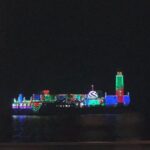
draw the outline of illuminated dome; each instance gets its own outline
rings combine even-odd
[[[88,94],[88,99],[97,99],[98,97],[98,96],[97,92],[92,90],[92,92],[91,90]]]

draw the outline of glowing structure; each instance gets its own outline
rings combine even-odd
[[[19,94],[18,99],[14,98],[12,105],[12,108],[15,109],[22,109],[20,110],[26,109],[31,110],[35,112],[38,112],[41,108],[41,106],[45,103],[54,103],[56,100],[54,95],[50,95],[49,92],[49,90],[44,90],[43,89],[42,94],[32,94],[32,95],[28,101],[25,97],[23,99],[23,94]]]
[[[57,100],[61,102],[65,102],[67,98],[67,95],[65,94],[59,94],[55,97],[57,97]]]
[[[116,79],[116,87],[115,85],[116,89],[116,95],[107,95],[106,93],[105,98],[105,102],[106,106],[114,106],[121,105],[128,106],[130,103],[130,98],[129,93],[126,95],[124,95],[124,77],[122,73],[123,72],[117,72]]]
[[[124,102],[124,96],[123,98],[124,94],[124,78],[122,72],[117,72],[116,79],[116,95],[118,99],[118,104],[123,104]]]
[[[18,99],[14,98],[13,101],[12,108],[15,109],[32,109],[31,101],[29,100],[25,100],[25,97],[24,99],[20,99],[20,95],[24,95],[23,94],[19,94]]]
[[[109,107],[110,106],[117,106],[118,104],[118,99],[116,95],[106,95],[105,98],[105,105]]]
[[[43,90],[41,96],[40,100],[43,100],[45,102],[52,103],[56,101],[55,96],[56,95],[51,95],[49,90]]]
[[[18,99],[14,98],[12,105],[13,110],[29,110],[33,112],[39,112],[39,110],[43,109],[42,106],[50,105],[55,104],[52,106],[57,107],[64,108],[64,107],[68,108],[73,107],[77,108],[90,107],[117,107],[118,105],[127,106],[130,104],[130,97],[128,92],[127,95],[124,95],[124,77],[122,73],[123,72],[117,72],[117,74],[115,80],[115,88],[116,92],[115,95],[107,95],[107,93],[105,93],[105,96],[98,94],[98,92],[94,90],[94,85],[91,86],[92,89],[91,90],[88,94],[62,94],[52,95],[49,90],[44,90],[39,94],[31,94],[33,95],[29,98],[31,99],[27,99],[22,95],[24,94],[19,94]]]
[[[105,106],[103,104],[103,100],[101,97],[100,99],[96,91],[94,91],[94,85],[91,85],[92,89],[88,94],[86,99],[85,100],[85,105],[89,107],[100,106],[100,105]]]

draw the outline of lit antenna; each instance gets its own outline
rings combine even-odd
[[[92,91],[94,91],[94,85],[93,84],[91,85]]]

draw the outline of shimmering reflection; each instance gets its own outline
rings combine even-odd
[[[138,114],[133,113],[133,114],[100,114],[78,115],[70,115],[48,116],[13,116],[13,132],[12,141],[21,142],[37,142],[70,141],[105,141],[132,140],[137,140],[142,139],[142,134],[143,130],[141,126],[143,122],[142,117]]]

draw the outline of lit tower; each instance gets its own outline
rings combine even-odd
[[[122,72],[117,72],[116,79],[116,95],[118,99],[118,104],[123,104],[124,102],[124,78]]]

